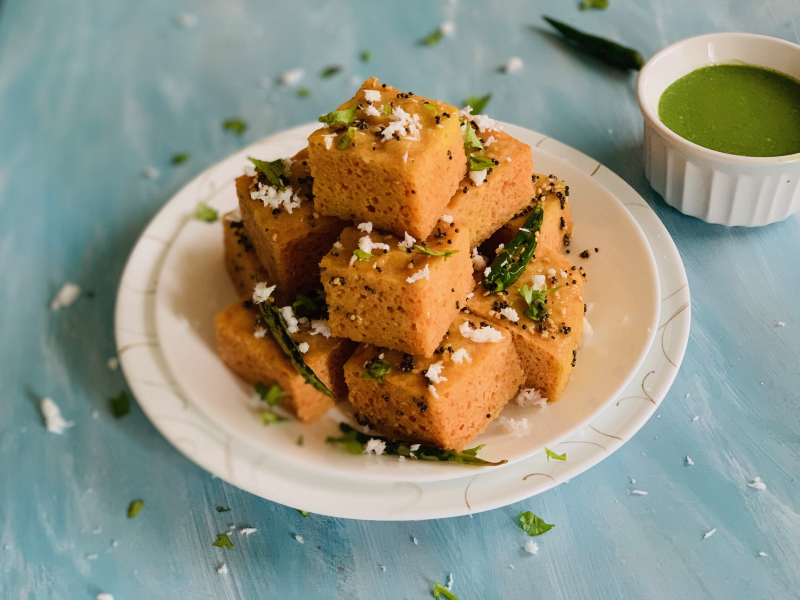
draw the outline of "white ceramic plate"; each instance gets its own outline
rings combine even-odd
[[[283,435],[294,449],[295,436],[258,426],[255,443],[224,423],[252,423],[252,415],[242,409],[248,388],[221,369],[233,384],[216,390],[204,405],[185,389],[170,367],[177,354],[164,351],[159,340],[184,340],[201,359],[214,357],[209,316],[235,298],[229,287],[182,288],[224,276],[220,261],[219,224],[210,226],[190,220],[196,201],[205,200],[223,209],[232,178],[238,175],[247,152],[267,158],[289,155],[301,146],[311,127],[305,126],[268,139],[226,160],[199,176],[174,198],[148,226],[132,254],[120,285],[116,318],[118,352],[129,383],[144,410],[162,433],[195,462],[234,484],[269,499],[322,514],[363,519],[417,519],[450,516],[498,507],[538,493],[591,467],[621,445],[647,420],[670,386],[685,349],[689,328],[688,287],[679,255],[668,234],[646,203],[624,182],[590,158],[539,134],[509,126],[508,131],[535,147],[536,169],[557,174],[569,182],[578,230],[573,248],[601,246],[601,252],[587,262],[590,278],[586,295],[600,309],[603,287],[588,287],[603,280],[601,269],[627,268],[635,258],[644,277],[644,283],[632,279],[617,295],[618,309],[589,314],[596,331],[594,342],[580,352],[572,390],[582,369],[611,349],[602,337],[621,327],[626,314],[630,328],[637,330],[646,350],[653,334],[657,340],[615,402],[611,392],[572,419],[579,432],[550,447],[569,456],[566,462],[547,462],[541,453],[500,469],[473,471],[453,465],[437,465],[436,479],[456,476],[460,479],[422,482],[430,473],[408,471],[419,483],[384,481],[388,478],[400,479],[396,459],[356,457],[341,454],[317,441],[314,428],[306,429],[304,450],[335,462],[333,470],[296,453],[271,452]],[[648,281],[653,253],[639,244],[636,257],[623,257],[604,268],[601,258],[615,246],[612,239],[607,247],[596,240],[601,230],[578,216],[600,201],[626,226],[636,245],[637,229],[628,225],[629,215],[613,198],[626,205],[654,250],[661,287],[666,293],[658,297],[658,282]],[[163,272],[199,240],[198,251],[202,273],[190,269],[177,276]],[[491,458],[513,449],[519,440],[487,431],[484,435],[495,449],[484,455]],[[572,400],[567,398],[541,412],[529,439],[541,440],[549,433],[538,424]],[[656,299],[655,312],[635,311],[628,298]],[[665,317],[647,333],[648,315],[657,314],[659,304]],[[591,398],[598,398],[599,386],[590,381]],[[180,289],[191,290],[189,302],[181,299]],[[640,353],[623,347],[619,351],[637,357]],[[259,448],[266,436],[273,445]],[[169,311],[175,315],[167,333]],[[637,296],[639,286],[651,291]],[[339,457],[356,466],[338,464]],[[206,415],[226,415],[220,420]],[[202,363],[203,371],[212,361]]]
[[[508,433],[497,421],[473,443],[487,445],[480,455],[489,460],[514,462],[543,451],[576,432],[612,402],[638,369],[655,335],[660,307],[659,285],[655,261],[646,238],[633,217],[613,195],[577,169],[547,164],[543,151],[535,150],[534,164],[565,179],[570,187],[570,201],[575,228],[570,249],[573,262],[586,267],[590,275],[583,291],[594,333],[589,343],[578,352],[578,364],[561,401],[540,409],[509,404],[501,416],[528,419],[530,433],[521,437]],[[238,300],[223,263],[222,225],[188,219],[173,240],[163,265],[156,294],[156,317],[158,340],[172,374],[183,391],[217,426],[253,446],[255,452],[264,452],[294,466],[318,472],[368,480],[421,481],[463,477],[473,474],[475,467],[419,461],[403,461],[387,456],[374,460],[339,451],[324,442],[327,437],[341,435],[337,426],[344,420],[343,410],[332,411],[312,425],[292,421],[266,427],[252,407],[253,387],[245,384],[219,360],[213,325],[214,315]],[[221,163],[214,174],[222,184],[207,202],[222,214],[239,206],[234,186],[224,181],[242,174],[247,154],[269,160],[293,154],[306,145],[306,131],[287,154],[285,146],[262,142]],[[193,213],[196,200],[188,186],[170,201]],[[531,132],[506,126],[517,137],[529,143]],[[579,253],[589,247],[590,259],[579,259]],[[301,434],[305,439],[302,447],[295,443]]]

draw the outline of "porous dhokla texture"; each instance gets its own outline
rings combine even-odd
[[[278,344],[264,326],[256,309],[237,303],[220,313],[215,319],[215,327],[220,357],[227,366],[251,384],[260,383],[267,385],[277,382],[286,394],[280,403],[281,407],[295,415],[298,420],[305,422],[315,421],[334,405],[334,400],[315,389],[299,375]],[[356,344],[348,340],[332,337],[327,338],[321,333],[311,336],[309,325],[299,325],[299,332],[291,335],[297,344],[308,343],[308,350],[303,356],[305,362],[340,401],[348,396],[343,374],[343,365],[351,355]]]
[[[349,390],[349,398],[361,422],[366,421],[380,433],[399,440],[461,450],[476,436],[482,432],[515,394],[525,378],[509,332],[504,329],[485,329],[469,315],[460,314],[451,325],[440,347],[432,358],[411,355],[362,343],[345,366],[345,377]],[[392,369],[380,380],[362,377],[367,363],[375,359],[386,361]]]
[[[538,201],[543,202],[544,213],[542,227],[537,247],[561,250],[569,246],[573,229],[569,200],[569,187],[555,177],[533,174],[533,199],[517,213],[504,225],[493,234],[481,248],[481,252],[493,257],[499,244],[507,244],[523,225]]]
[[[259,262],[252,243],[245,230],[238,210],[226,214],[222,220],[225,260],[226,269],[239,296],[249,296],[253,291],[255,284],[260,281],[268,281],[268,275]]]
[[[419,239],[427,237],[449,202],[466,171],[466,162],[457,108],[442,102],[433,101],[408,93],[403,93],[372,78],[367,80],[352,99],[340,106],[340,111],[358,104],[355,121],[345,125],[339,123],[317,130],[309,136],[309,149],[314,180],[315,205],[320,213],[358,222],[370,221],[378,228],[403,236],[405,232]],[[352,141],[347,140],[351,127],[354,134]]]
[[[282,194],[260,174],[253,175],[253,170],[248,167],[249,172],[236,180],[236,185],[240,209],[245,229],[260,261],[267,273],[266,280],[277,285],[282,295],[293,296],[298,292],[305,292],[319,287],[318,263],[329,249],[347,223],[335,217],[322,216],[315,210],[313,202],[314,184],[308,161],[308,152],[306,148],[292,158],[284,161],[286,166],[284,183],[287,191]]]
[[[483,319],[496,326],[503,326],[511,332],[517,352],[526,375],[525,388],[537,388],[550,401],[558,400],[569,381],[577,356],[577,350],[583,326],[584,310],[583,292],[584,272],[557,251],[546,249],[537,252],[518,281],[502,294],[487,295],[482,285],[477,287],[467,306],[474,317]],[[528,306],[517,290],[524,285],[537,290],[560,287],[557,291],[546,294],[547,317],[541,323],[523,315]]]
[[[530,174],[534,168],[530,146],[501,131],[494,130],[481,132],[476,132],[484,144],[484,150],[474,152],[472,156],[493,160],[494,166],[482,171],[470,172],[461,182],[446,211],[467,218],[470,231],[470,247],[476,247],[532,202],[533,194],[533,187]]]
[[[459,223],[440,220],[434,232],[423,241],[416,242],[411,238],[399,238],[391,234],[371,230],[368,223],[344,230],[338,242],[319,264],[329,310],[329,324],[334,335],[420,355],[431,356],[474,286],[469,248],[469,234]],[[453,252],[449,257],[428,255],[415,246],[422,246],[431,252]],[[373,255],[361,260],[353,253],[368,250]]]

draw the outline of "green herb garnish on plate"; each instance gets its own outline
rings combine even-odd
[[[435,250],[425,247],[418,245],[414,245],[414,248],[427,255],[438,257],[443,257],[445,260],[450,257],[459,252],[459,250]]]
[[[329,125],[340,124],[345,125],[349,125],[356,120],[356,113],[358,109],[358,105],[356,104],[343,110],[334,111],[322,116],[317,120],[320,122]]]
[[[384,378],[392,369],[388,362],[382,359],[374,358],[367,363],[366,370],[362,373],[361,378],[366,379],[372,379],[378,381],[381,385],[385,384]]]
[[[247,129],[247,124],[243,120],[237,119],[231,119],[223,122],[223,129],[227,131],[232,131],[238,135],[242,135]]]
[[[560,455],[556,453],[548,448],[545,448],[548,463],[551,458],[555,460],[566,461],[566,452]]]
[[[261,398],[263,400],[270,406],[276,406],[286,394],[279,384],[275,383],[267,386],[259,382],[254,385],[255,389]]]
[[[269,183],[282,192],[286,189],[281,177],[284,175],[285,167],[281,159],[269,162],[247,157],[255,166],[257,172],[264,174]]]
[[[112,415],[116,418],[121,418],[130,412],[130,401],[127,392],[123,391],[117,396],[109,399],[109,407]]]
[[[215,222],[218,218],[218,212],[207,204],[201,201],[197,204],[195,212],[195,219],[206,222]]]
[[[421,444],[417,450],[412,451],[409,443],[394,441],[382,436],[364,434],[344,423],[340,423],[339,427],[343,434],[340,438],[328,437],[326,443],[341,444],[346,450],[354,454],[360,454],[364,453],[366,445],[372,439],[383,441],[385,445],[384,454],[401,456],[434,462],[454,462],[460,464],[472,466],[495,466],[506,464],[506,460],[491,462],[477,457],[477,452],[485,446],[483,445],[461,451],[446,449]]]
[[[552,529],[555,525],[545,523],[542,519],[530,511],[528,511],[519,513],[519,520],[521,528],[531,536],[538,536]]]
[[[144,506],[144,500],[135,500],[130,503],[127,512],[127,517],[132,518],[136,517],[140,512]]]
[[[260,412],[260,414],[263,424],[267,425],[288,420],[271,410],[267,410]]]

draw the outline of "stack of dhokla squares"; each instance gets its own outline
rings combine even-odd
[[[226,364],[250,383],[278,384],[284,393],[280,404],[303,422],[314,421],[337,403],[350,401],[359,422],[392,439],[459,450],[488,426],[514,397],[557,400],[570,380],[584,319],[583,272],[560,253],[572,234],[567,187],[553,176],[534,175],[530,147],[509,135],[491,118],[398,90],[369,78],[352,99],[319,120],[325,125],[308,136],[308,146],[292,157],[269,162],[256,160],[236,182],[240,208],[223,219],[227,268],[242,300],[215,318],[220,354]],[[274,307],[291,341],[286,348],[264,321],[261,304]],[[325,385],[309,385],[307,368]]]

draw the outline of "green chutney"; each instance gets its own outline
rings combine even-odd
[[[714,65],[700,68],[682,77],[670,85],[661,96],[658,109],[659,117],[663,124],[678,135],[703,147],[728,154],[755,157],[784,156],[800,152],[800,81],[782,73],[762,67],[739,63]]]

